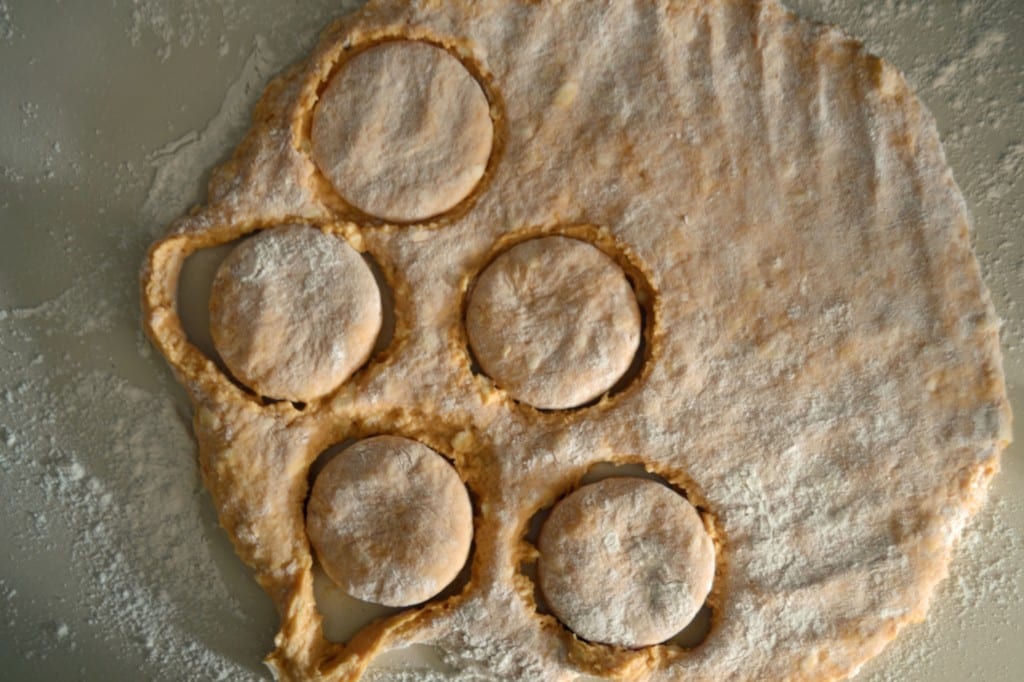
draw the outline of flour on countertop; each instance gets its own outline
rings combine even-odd
[[[131,22],[125,34],[133,46],[139,46],[148,36],[158,40],[157,55],[161,61],[167,61],[171,56],[175,47],[184,49],[210,39],[210,25],[214,16],[228,23],[245,19],[251,11],[247,3],[233,0],[219,0],[211,4],[208,0],[187,0],[171,3],[152,0],[132,0]],[[227,44],[225,38],[221,35],[222,44]]]
[[[309,35],[329,17],[343,13],[361,4],[365,0],[305,0],[299,12],[294,4],[269,1],[219,0],[181,0],[171,3],[164,0],[131,0],[131,9],[124,28],[125,37],[133,47],[153,47],[160,62],[167,62],[175,55],[203,45],[217,44],[217,57],[226,58],[237,46],[232,42],[245,32],[239,28],[257,23],[269,30],[282,25],[299,26],[298,35]]]
[[[110,373],[69,368],[54,371],[55,357],[39,362],[27,358],[17,385],[3,372],[3,445],[0,449],[1,490],[19,502],[5,544],[12,551],[48,562],[68,580],[64,588],[76,598],[48,598],[0,584],[6,614],[13,618],[45,616],[22,655],[40,661],[76,649],[79,628],[99,629],[108,638],[115,655],[144,660],[156,670],[183,672],[191,679],[241,679],[254,676],[221,653],[207,648],[198,632],[210,636],[225,629],[243,630],[249,619],[225,585],[209,550],[209,538],[217,538],[213,520],[205,510],[190,427],[170,398],[143,390]],[[4,337],[30,343],[30,330],[46,320],[44,314],[35,319],[22,316],[17,330],[3,329]],[[64,307],[61,312],[72,319],[82,313]],[[42,410],[30,397],[47,396]]]
[[[6,0],[0,0],[0,41],[10,41],[15,37],[16,29],[13,19],[12,13]]]
[[[967,649],[980,638],[971,635],[981,631],[991,636],[982,639],[984,649],[991,652],[987,660],[998,661],[1006,657],[999,651],[1012,641],[1019,641],[1023,633],[1014,626],[1014,617],[1024,606],[1021,586],[1024,581],[1024,570],[1018,557],[1024,552],[1024,538],[1010,519],[1020,515],[1022,502],[999,497],[994,492],[986,505],[966,528],[949,578],[938,587],[927,621],[910,627],[882,658],[882,666],[869,663],[870,673],[863,677],[870,682],[902,682],[910,671],[925,669],[934,652],[929,639],[942,630],[952,630],[957,636],[942,639],[956,641],[965,661],[979,661],[978,652]],[[1020,673],[1003,667],[1002,676],[991,679],[1010,681]],[[978,609],[983,605],[990,614],[979,618]]]
[[[236,80],[229,86],[218,111],[202,130],[189,132],[146,155],[146,164],[155,170],[145,201],[140,210],[140,218],[151,230],[150,237],[155,237],[172,219],[185,211],[189,204],[205,192],[203,185],[211,169],[222,160],[232,141],[239,139],[249,123],[249,117],[252,106],[277,64],[264,36],[256,35],[252,40],[252,47]]]
[[[228,587],[210,543],[227,545],[199,482],[189,416],[166,390],[151,392],[122,379],[120,365],[149,361],[154,377],[164,369],[140,340],[135,283],[138,254],[122,261],[113,254],[56,296],[30,306],[0,309],[0,493],[15,505],[2,537],[8,549],[31,561],[53,566],[64,586],[57,595],[43,595],[21,576],[6,576],[0,584],[0,602],[6,628],[28,628],[13,640],[21,657],[44,666],[78,650],[80,639],[102,633],[107,651],[119,659],[137,660],[149,679],[239,680],[267,678],[257,661],[273,634],[268,629],[262,642],[252,636],[251,616]],[[221,109],[204,131],[193,133],[146,158],[155,171],[148,202],[140,209],[140,222],[150,232],[136,235],[126,242],[144,244],[201,192],[195,180],[212,167],[244,129],[251,105],[269,76],[264,67],[269,52],[259,35],[236,83],[229,88]],[[40,106],[28,100],[20,105],[23,127],[33,137],[49,138],[51,129],[40,130]],[[46,144],[43,172],[27,177],[34,183],[49,178],[63,147],[57,140]],[[125,174],[125,191],[145,165],[128,162],[111,175]],[[18,184],[26,179],[19,166],[4,166],[4,179]],[[214,637],[248,654],[213,650],[205,643]],[[105,351],[112,354],[109,363],[89,361]],[[124,349],[140,353],[136,360],[122,361]],[[97,664],[83,661],[82,674],[87,677]],[[82,249],[73,243],[64,250],[70,258]],[[101,348],[113,337],[120,352]],[[5,2],[0,8],[0,22],[10,16]]]

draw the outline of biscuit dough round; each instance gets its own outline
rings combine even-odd
[[[635,295],[622,270],[610,257],[586,242],[562,236],[547,236],[526,241],[499,255],[480,275],[471,292],[466,313],[466,328],[471,348],[484,373],[516,399],[541,409],[563,409],[579,406],[605,393],[625,374],[634,359],[641,337],[641,315]]]
[[[410,606],[435,596],[456,577],[468,557],[473,532],[472,510],[467,490],[452,466],[442,456],[417,441],[395,436],[379,436],[356,442],[335,457],[318,474],[309,499],[306,520],[307,532],[325,573],[348,594],[362,600],[390,606]]]
[[[342,198],[369,215],[396,222],[423,220],[447,211],[464,199],[482,178],[492,149],[493,129],[487,97],[471,73],[449,52],[425,42],[391,41],[369,48],[343,63],[322,94],[314,112],[311,135],[313,158]]]
[[[375,279],[365,260],[341,238],[304,225],[288,225],[268,229],[239,244],[220,265],[212,286],[210,300],[210,326],[215,348],[231,372],[243,383],[263,396],[306,402],[332,391],[368,359],[382,324],[381,296]]]
[[[687,500],[664,485],[645,479],[616,477],[586,485],[556,504],[539,535],[538,583],[551,609],[573,632],[587,640],[629,648],[645,647],[664,641],[680,631],[694,618],[710,591],[715,571],[715,548],[696,510]]]

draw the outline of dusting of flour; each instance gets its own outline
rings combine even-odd
[[[16,587],[32,577],[15,575],[0,578],[0,608],[12,628],[15,622],[38,631],[19,652],[24,658],[43,662],[75,653],[83,630],[97,629],[109,638],[114,655],[145,661],[148,669],[168,671],[160,679],[246,679],[254,676],[204,644],[202,633],[211,636],[224,628],[245,631],[247,615],[224,584],[210,550],[209,537],[216,537],[194,463],[195,449],[189,425],[170,396],[140,388],[109,372],[53,367],[61,358],[23,352],[50,315],[75,315],[75,311],[57,306],[20,320],[18,330],[11,330],[12,315],[0,322],[1,333],[19,349],[10,352],[22,360],[18,379],[3,371],[0,398],[0,493],[19,502],[13,518],[6,519],[4,547],[21,555],[21,561],[51,567],[64,585],[59,595],[42,595]],[[100,671],[84,662],[83,675],[90,678]],[[42,407],[32,396],[46,396]]]

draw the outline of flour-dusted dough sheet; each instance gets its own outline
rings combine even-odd
[[[798,19],[773,1],[374,3],[330,26],[309,58],[271,83],[255,112],[253,128],[230,161],[214,173],[208,203],[177,222],[151,252],[143,274],[146,328],[193,396],[201,466],[222,522],[283,615],[270,664],[282,679],[354,679],[379,652],[416,642],[434,643],[462,664],[504,679],[570,679],[582,672],[654,679],[831,679],[850,675],[909,623],[921,619],[965,523],[982,501],[1010,432],[995,317],[971,250],[966,209],[943,155],[933,121],[896,71],[838,30]],[[267,405],[239,389],[186,340],[175,310],[177,274],[189,252],[299,219],[339,233],[378,262],[395,294],[397,323],[393,343],[337,391],[299,410],[287,402]],[[639,462],[688,492],[707,513],[717,541],[712,632],[692,651],[661,646],[630,652],[582,642],[534,607],[532,583],[518,568],[535,550],[523,539],[530,516],[573,488],[594,462]],[[324,641],[312,591],[311,556],[302,517],[309,465],[330,444],[381,432],[414,438],[450,457],[477,501],[471,580],[460,595],[373,624],[344,646]],[[462,203],[425,225],[387,225],[352,213],[317,169],[308,150],[312,108],[337,64],[365,47],[389,39],[423,40],[446,47],[478,78],[491,104],[495,146],[482,181]],[[586,239],[616,259],[632,279],[646,313],[644,365],[629,387],[589,408],[547,414],[516,403],[472,368],[462,320],[464,297],[478,272],[511,243],[550,232]]]

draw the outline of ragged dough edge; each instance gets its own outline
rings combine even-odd
[[[229,409],[233,418],[283,429],[296,428],[310,417],[296,414],[289,405],[258,406],[224,380],[218,369],[188,343],[176,313],[177,276],[187,255],[198,248],[231,240],[249,231],[292,220],[330,222],[336,219],[294,146],[294,118],[287,120],[276,112],[298,112],[303,106],[288,105],[298,94],[304,66],[300,64],[271,83],[255,111],[256,124],[232,158],[212,175],[208,205],[172,225],[167,236],[152,247],[142,272],[144,320],[147,333],[165,356],[197,406],[196,429],[204,478],[213,493],[221,522],[229,531],[241,557],[253,568],[283,614],[277,650],[268,661],[282,679],[356,679],[373,655],[387,646],[413,641],[417,615],[402,615],[362,632],[347,648],[348,653],[341,660],[330,655],[338,653],[309,634],[319,628],[319,618],[307,602],[310,575],[300,546],[292,563],[266,557],[245,543],[245,514],[226,492],[224,465],[219,459],[229,435],[216,426],[218,410]],[[889,621],[885,628],[869,635],[857,633],[830,645],[830,651],[807,651],[807,668],[795,671],[790,679],[837,679],[855,672],[865,661],[878,653],[905,625],[923,619],[936,584],[945,577],[960,530],[985,499],[988,484],[998,467],[1000,453],[1010,441],[1010,416],[1001,370],[998,329],[988,292],[981,286],[982,304],[986,312],[984,341],[976,345],[980,361],[988,367],[990,383],[980,389],[998,413],[997,435],[978,447],[977,464],[964,470],[948,491],[949,499],[964,510],[935,533],[933,552],[916,558],[925,566],[914,609]],[[902,75],[879,59],[881,92],[902,101],[917,117],[915,132],[945,160],[935,132],[935,122],[910,92]],[[326,64],[323,53],[352,25],[361,21],[398,22],[403,8],[375,6],[342,20],[328,29],[315,53]],[[644,675],[650,671],[648,663],[626,668],[613,666],[612,676]],[[852,40],[834,29],[821,29],[818,42]],[[964,276],[980,282],[980,273],[972,255],[965,264]],[[786,21],[804,21],[768,2],[759,4],[763,11],[782,12]],[[391,415],[397,429],[415,422],[412,417]],[[965,219],[959,234],[969,254],[969,224]],[[310,452],[281,458],[288,463],[308,458],[317,451],[310,446]],[[269,183],[276,186],[273,202],[258,192]],[[963,202],[948,170],[949,190]],[[320,672],[319,666],[329,659],[332,670]]]

